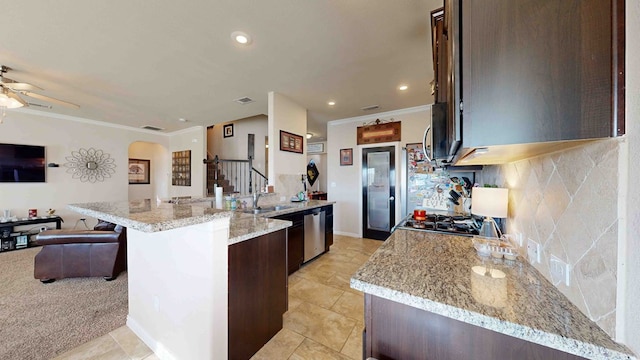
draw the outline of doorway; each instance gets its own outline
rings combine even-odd
[[[362,160],[362,176],[363,182],[362,186],[363,202],[363,237],[372,239],[385,240],[390,236],[392,227],[395,221],[395,147],[389,146],[387,147],[368,148],[363,149]]]

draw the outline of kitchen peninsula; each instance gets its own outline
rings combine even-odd
[[[233,309],[238,304],[256,304],[256,299],[265,299],[260,305],[274,301],[277,311],[270,312],[264,319],[251,319],[255,322],[264,320],[270,327],[282,327],[282,313],[286,311],[287,291],[286,252],[287,240],[286,229],[292,222],[215,208],[215,201],[208,199],[195,199],[179,204],[146,200],[138,201],[73,204],[68,207],[79,213],[125,226],[127,230],[129,312],[126,324],[162,359],[231,359]],[[244,284],[243,276],[264,276],[266,286],[249,289],[241,288]],[[291,206],[287,211],[326,205],[326,202],[312,201]],[[257,325],[245,331],[262,331],[262,327]],[[245,299],[235,300],[236,295],[247,297],[250,293],[251,301]]]
[[[636,359],[630,350],[610,339],[608,335],[589,319],[534,268],[521,258],[515,261],[480,257],[472,246],[472,238],[468,237],[407,230],[396,230],[351,279],[351,287],[365,293],[365,357],[405,359],[415,358],[462,359],[581,359]]]

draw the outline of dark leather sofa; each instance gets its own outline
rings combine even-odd
[[[100,220],[93,230],[48,230],[36,235],[35,244],[43,246],[40,252],[35,256],[34,269],[34,277],[44,283],[52,282],[56,279],[75,277],[96,277],[101,276],[106,280],[114,280],[126,267],[126,228],[122,226]]]

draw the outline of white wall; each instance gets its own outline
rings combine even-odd
[[[0,183],[0,209],[9,209],[17,216],[26,216],[29,208],[37,208],[39,214],[44,214],[47,209],[52,208],[64,219],[63,228],[73,228],[79,218],[85,217],[66,209],[66,204],[102,201],[115,201],[128,200],[128,150],[131,143],[138,141],[157,143],[165,147],[169,146],[169,136],[131,128],[64,116],[53,116],[41,111],[22,109],[8,112],[4,123],[0,125],[0,142],[5,143],[40,145],[46,147],[46,162],[60,163],[60,167],[46,169],[46,183]],[[88,183],[72,178],[63,165],[71,152],[81,149],[92,148],[102,150],[115,160],[115,174],[102,182]],[[90,227],[95,221],[87,221]]]
[[[265,136],[268,136],[268,117],[264,115],[260,115],[225,123],[217,124],[207,130],[207,148],[211,157],[218,155],[220,159],[231,159],[246,160],[248,156],[248,134],[254,134],[254,156],[253,167],[264,174],[266,173],[265,166]],[[223,127],[228,124],[233,124],[234,132],[233,137],[224,138],[223,133]]]
[[[430,105],[407,109],[333,121],[329,122],[327,128],[327,186],[328,200],[335,201],[334,210],[334,232],[338,234],[357,236],[362,236],[362,189],[361,167],[362,149],[366,146],[358,146],[356,135],[358,127],[377,119],[399,121],[401,122],[401,142],[369,145],[365,147],[378,147],[391,145],[396,147],[396,218],[396,222],[400,220],[401,208],[400,195],[403,190],[400,185],[402,173],[401,165],[402,147],[409,143],[420,143],[425,129],[430,124],[431,114]],[[353,166],[340,166],[339,159],[339,151],[344,148],[353,148]]]
[[[617,319],[617,328],[618,338],[638,354],[640,354],[640,290],[638,278],[640,274],[640,192],[637,187],[637,181],[640,177],[640,66],[638,62],[640,55],[640,44],[637,40],[637,35],[640,31],[640,2],[636,0],[626,0],[626,7],[626,118],[626,132],[628,152],[621,154],[621,158],[624,163],[623,169],[629,169],[625,172],[621,172],[621,188],[624,187],[627,201],[626,208],[622,210],[622,221],[626,222],[626,230],[622,233],[618,251],[619,257],[618,272],[619,276],[618,305],[620,309]]]
[[[206,166],[203,162],[206,157],[206,128],[202,126],[197,126],[180,131],[172,133],[170,140],[170,152],[182,151],[187,150],[191,150],[191,186],[175,186],[171,185],[171,172],[166,173],[167,180],[170,185],[169,193],[171,197],[178,196],[185,196],[200,197],[206,195]]]
[[[306,140],[305,136],[307,131],[307,115],[306,110],[285,96],[274,92],[269,92],[268,97],[268,130],[270,142],[269,161],[269,185],[275,185],[275,191],[280,193],[289,195],[293,190],[291,185],[292,179],[306,173]],[[280,150],[280,130],[299,135],[303,137],[303,153],[301,154]]]
[[[169,162],[166,160],[170,158],[168,149],[159,144],[139,141],[132,143],[129,147],[129,158],[134,159],[150,160],[150,184],[129,184],[129,200],[154,199],[157,197],[164,199],[169,197],[168,190],[169,180],[165,174],[170,173],[171,169]]]
[[[128,261],[129,271],[128,280],[129,312],[127,318],[127,326],[150,347],[160,359],[227,359],[228,343],[228,248],[229,218],[223,218],[208,222],[160,232],[147,233],[132,229],[128,231]]]

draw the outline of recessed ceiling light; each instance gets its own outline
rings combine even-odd
[[[243,45],[247,45],[251,43],[251,37],[247,34],[241,31],[235,31],[231,34],[231,38],[238,43]]]
[[[399,90],[404,91],[408,89],[408,86],[406,85],[400,85],[398,88]]]
[[[179,118],[178,121],[181,122],[187,122],[187,119],[183,118]]]
[[[335,101],[329,101],[327,104],[330,106],[334,106],[336,104]]]
[[[307,139],[309,139],[313,137],[313,134],[311,133],[307,133],[306,136]]]

